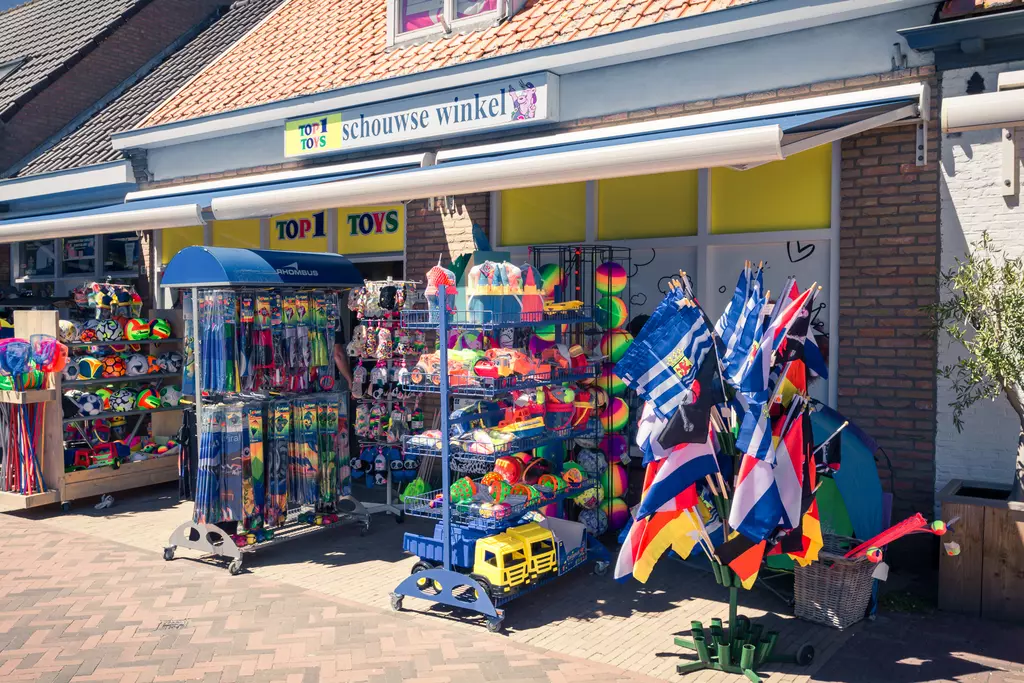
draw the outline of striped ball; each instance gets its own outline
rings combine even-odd
[[[612,363],[616,363],[622,358],[633,341],[633,337],[628,331],[621,329],[614,329],[606,332],[602,335],[600,342],[600,351]]]
[[[619,498],[613,498],[609,504],[605,505],[609,529],[614,531],[625,527],[629,520],[630,516],[629,507],[623,499]]]
[[[607,295],[616,295],[620,293],[625,289],[627,282],[627,274],[625,269],[621,264],[612,261],[608,261],[599,265],[595,272],[595,287],[600,294]]]
[[[627,388],[625,382],[618,376],[614,372],[615,365],[611,363],[606,363],[602,365],[601,372],[597,380],[597,386],[603,389],[612,396],[621,396]]]
[[[617,397],[613,397],[602,412],[601,417],[602,424],[606,433],[615,433],[620,432],[625,428],[628,423],[629,417],[629,410],[625,401],[621,398]]]
[[[628,310],[624,301],[619,296],[602,296],[595,304],[594,308],[595,320],[599,326],[606,330],[623,327],[626,323],[628,318]]]

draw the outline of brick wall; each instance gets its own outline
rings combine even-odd
[[[98,45],[21,108],[6,124],[0,146],[0,172],[17,162],[127,79],[177,39],[212,14],[217,7],[228,4],[226,0],[153,0],[115,29]]]

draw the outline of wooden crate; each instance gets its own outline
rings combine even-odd
[[[961,555],[950,557],[943,552],[940,558],[939,606],[943,610],[994,619],[1024,623],[1024,503],[969,495],[972,489],[992,489],[1009,494],[1011,488],[978,482],[951,480],[939,494],[943,519],[960,518],[942,541],[956,541],[961,547]]]

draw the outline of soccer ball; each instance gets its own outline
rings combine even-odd
[[[102,376],[105,378],[116,378],[125,376],[127,372],[126,362],[122,357],[114,355],[103,357],[102,364]]]
[[[112,341],[122,339],[122,329],[120,325],[117,321],[110,319],[99,321],[96,331],[96,337],[98,341]]]
[[[126,371],[128,376],[136,376],[148,374],[150,367],[149,362],[146,356],[139,354],[131,354],[126,361]]]
[[[108,387],[102,387],[94,391],[94,394],[100,398],[102,402],[104,410],[110,410],[109,400],[113,392],[112,388]]]
[[[146,388],[139,392],[136,398],[136,404],[139,409],[148,410],[159,408],[161,405],[161,400],[158,394],[151,388]]]
[[[78,340],[79,334],[78,326],[73,322],[69,320],[60,320],[58,324],[58,337],[61,342],[66,343],[72,343]]]
[[[97,415],[101,413],[103,409],[103,403],[101,398],[94,394],[83,392],[76,392],[72,398],[81,415],[88,417]]]
[[[147,372],[149,374],[156,374],[162,371],[157,357],[151,355],[146,357],[148,367]]]
[[[169,385],[161,388],[160,391],[160,398],[163,405],[172,407],[179,405],[182,395],[180,387],[175,385]]]
[[[161,369],[166,373],[177,373],[182,371],[183,359],[181,353],[174,351],[168,351],[160,355],[158,362]]]
[[[150,326],[148,320],[137,318],[128,320],[125,324],[124,329],[125,337],[130,340],[141,340],[148,339],[150,334]]]
[[[84,356],[79,358],[77,363],[79,378],[85,380],[98,378],[103,368],[103,363],[99,360],[90,356]]]
[[[150,324],[149,336],[153,339],[166,339],[170,338],[172,331],[170,323],[166,320],[162,319],[153,319]]]
[[[136,402],[136,397],[132,391],[125,388],[116,390],[112,393],[109,399],[110,409],[115,412],[126,412],[131,410],[134,406]]]
[[[65,365],[64,369],[62,371],[62,379],[65,381],[74,381],[79,379],[79,369],[78,364],[73,361]]]

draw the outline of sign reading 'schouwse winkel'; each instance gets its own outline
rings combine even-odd
[[[545,72],[388,102],[291,120],[285,122],[285,155],[291,157],[351,150],[474,133],[517,126],[558,121],[558,76]]]

